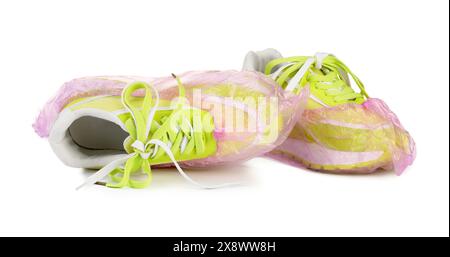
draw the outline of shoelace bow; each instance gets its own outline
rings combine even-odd
[[[199,187],[209,189],[235,185],[237,183],[227,183],[216,185],[204,185],[195,181],[186,174],[178,163],[171,148],[174,141],[177,140],[181,148],[174,151],[184,152],[188,147],[190,151],[194,148],[199,152],[203,151],[205,147],[205,142],[198,127],[194,130],[194,126],[200,126],[199,122],[191,124],[189,120],[185,118],[185,108],[181,100],[171,114],[160,124],[154,120],[155,113],[159,104],[159,95],[155,88],[144,82],[135,82],[126,86],[122,92],[121,99],[123,105],[130,114],[131,117],[125,122],[125,126],[130,135],[126,140],[132,142],[131,146],[134,151],[122,158],[113,161],[88,178],[78,189],[91,185],[96,184],[114,188],[121,188],[127,186],[133,188],[145,188],[152,182],[152,175],[150,159],[159,157],[164,154],[168,156],[179,172],[187,181]],[[143,102],[141,107],[137,107],[132,104],[133,93],[139,90],[144,90]],[[185,90],[178,77],[171,75],[177,80],[179,91],[179,95],[180,99],[185,97]],[[133,179],[132,175],[138,172],[142,170],[141,174],[145,175],[145,179],[141,180]],[[102,179],[109,175],[114,183],[98,182]],[[152,106],[152,91],[155,97],[155,104]],[[174,128],[173,123],[178,121],[179,126]],[[183,135],[180,143],[179,133]],[[194,143],[188,144],[190,139]],[[124,164],[124,168],[119,168]]]
[[[265,74],[270,75],[278,84],[283,85],[287,84],[285,88],[286,91],[298,92],[306,83],[310,83],[310,85],[315,87],[320,90],[324,90],[328,96],[331,96],[336,102],[349,101],[361,97],[369,97],[365,89],[363,84],[359,79],[345,64],[335,57],[326,53],[318,53],[313,57],[293,57],[276,59],[268,63],[265,70]],[[348,75],[350,75],[360,90],[359,93],[354,92],[350,85]],[[326,71],[325,75],[316,73],[312,68]],[[273,73],[271,72],[276,66],[280,66]]]

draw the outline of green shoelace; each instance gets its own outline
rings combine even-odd
[[[266,65],[265,72],[266,75],[271,75],[274,80],[286,90],[297,93],[308,83],[317,90],[323,91],[323,96],[329,98],[337,104],[349,102],[354,102],[358,99],[363,99],[369,97],[362,82],[358,78],[344,63],[334,56],[322,53],[318,53],[313,57],[297,57],[281,58],[273,60]],[[360,90],[359,94],[350,87],[349,74]]]

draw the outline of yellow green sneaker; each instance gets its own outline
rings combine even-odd
[[[205,186],[193,181],[182,169],[187,168],[210,168],[214,166],[231,165],[263,154],[272,150],[284,140],[295,124],[292,115],[297,108],[298,96],[287,98],[274,82],[259,72],[231,71],[192,71],[176,77],[148,78],[144,77],[112,76],[86,77],[72,80],[64,84],[56,95],[44,107],[34,125],[35,130],[41,137],[47,137],[54,152],[66,165],[79,168],[100,169],[82,185],[100,184],[116,188],[126,187],[139,188],[147,187],[151,180],[151,167],[162,167],[175,166],[183,177],[194,184],[206,188],[213,188],[230,184]],[[102,182],[107,175],[111,178],[106,182]]]
[[[299,56],[283,58],[280,53],[273,49],[267,49],[259,52],[249,52],[245,59],[243,69],[260,71],[273,79],[286,91],[296,93],[308,89],[310,93],[306,109],[287,139],[269,155],[273,157],[294,164],[298,164],[316,170],[340,173],[369,173],[378,169],[395,170],[398,175],[409,165],[411,165],[415,157],[415,143],[409,134],[403,127],[396,116],[382,100],[369,97],[362,82],[346,65],[333,55],[323,53],[319,53],[314,56]],[[352,80],[360,91],[356,92],[351,86]]]

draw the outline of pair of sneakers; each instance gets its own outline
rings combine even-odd
[[[243,71],[198,71],[158,78],[119,76],[104,76],[79,78],[64,84],[56,95],[44,107],[33,126],[40,136],[47,137],[56,155],[67,165],[80,168],[99,169],[80,186],[97,184],[115,188],[129,187],[136,188],[146,188],[152,181],[151,167],[176,167],[182,176],[195,185],[206,188],[226,187],[231,184],[204,185],[193,180],[184,172],[184,168],[207,168],[220,165],[231,165],[258,156],[267,155],[284,162],[309,168],[314,170],[339,173],[368,173],[381,169],[394,170],[399,174],[414,161],[415,147],[413,140],[384,102],[369,97],[361,81],[338,59],[332,55],[321,53],[315,55],[284,58],[274,48],[257,52],[249,52],[244,61]],[[359,92],[354,91],[351,86],[352,81],[359,88]]]

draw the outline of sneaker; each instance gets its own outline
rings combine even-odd
[[[307,88],[310,92],[309,98],[306,109],[287,139],[269,155],[287,162],[304,166],[314,170],[342,173],[369,173],[379,169],[395,170],[397,174],[401,174],[407,166],[411,165],[415,157],[415,144],[408,132],[402,126],[397,117],[382,100],[369,97],[362,82],[346,65],[333,55],[323,53],[319,53],[314,56],[303,56],[283,58],[280,53],[273,49],[267,49],[260,52],[249,52],[245,59],[243,69],[262,72],[276,81],[287,92],[299,93]],[[351,86],[351,80],[358,87],[358,93]]]
[[[82,186],[97,184],[115,188],[129,187],[134,188],[143,188],[149,185],[152,179],[150,167],[162,167],[175,166],[184,178],[196,185],[206,188],[226,186],[230,184],[208,186],[195,182],[184,172],[182,168],[207,168],[220,165],[233,164],[271,151],[285,139],[295,124],[295,120],[291,119],[293,111],[298,110],[298,99],[287,98],[282,90],[278,90],[274,82],[258,72],[213,71],[209,72],[189,72],[179,76],[154,79],[138,77],[91,77],[76,79],[65,84],[54,98],[47,103],[33,126],[40,136],[47,137],[54,152],[65,164],[76,168],[101,169],[86,180]],[[229,115],[239,113],[242,120],[255,122],[255,129],[244,128],[234,129],[238,126],[226,122],[237,120]],[[255,105],[251,109],[247,101],[248,97],[256,99],[268,99],[263,104],[253,101]],[[265,121],[266,112],[279,111],[275,118]],[[109,175],[110,179],[107,183],[101,180]]]

